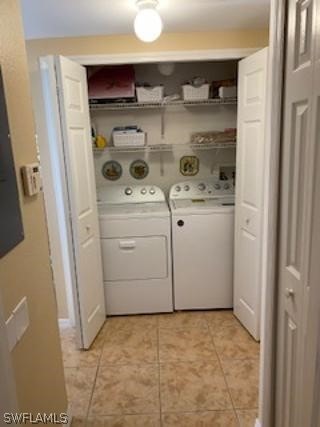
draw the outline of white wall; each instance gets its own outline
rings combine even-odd
[[[181,145],[174,148],[173,152],[157,153],[110,153],[106,152],[95,154],[96,181],[98,187],[107,185],[143,183],[158,185],[166,191],[175,183],[186,179],[179,172],[180,158],[185,155],[198,155],[200,162],[200,172],[194,179],[207,178],[217,173],[218,166],[222,164],[235,164],[235,149],[214,149],[202,151],[193,151],[184,145],[190,141],[192,133],[202,131],[222,130],[236,127],[236,106],[232,105],[225,106],[193,107],[174,106],[167,107],[165,115],[165,137],[161,139],[161,118],[160,111],[156,109],[145,110],[107,111],[91,111],[91,119],[99,134],[104,135],[110,143],[113,126],[138,125],[147,133],[147,141],[148,145],[163,143]],[[182,83],[195,76],[203,76],[209,81],[236,77],[237,63],[233,61],[228,62],[192,63],[178,63],[172,76],[166,77],[160,75],[156,64],[135,65],[136,81],[149,83],[153,85],[160,83],[164,84],[166,94],[180,93],[180,87]],[[123,175],[118,181],[112,182],[105,179],[102,175],[101,170],[104,162],[111,159],[119,161],[123,169]],[[149,165],[150,171],[148,177],[138,181],[131,177],[129,171],[130,162],[139,159],[144,159]],[[161,158],[163,165],[163,175],[161,171]]]
[[[218,166],[222,164],[235,164],[235,149],[228,149],[193,151],[187,148],[180,149],[176,148],[173,152],[155,153],[125,153],[99,154],[95,155],[96,177],[97,187],[119,184],[128,184],[132,185],[141,183],[157,185],[167,192],[171,186],[175,183],[189,179],[180,174],[179,169],[179,161],[181,156],[186,155],[197,155],[200,161],[200,169],[199,174],[192,178],[197,179],[208,178],[214,175],[218,174]],[[120,179],[114,182],[106,180],[101,174],[102,164],[111,158],[119,161],[123,169],[123,174]],[[150,170],[148,176],[142,180],[136,180],[130,176],[129,169],[131,162],[138,159],[142,159],[147,161]],[[164,174],[161,176],[161,164],[160,157],[162,156]]]

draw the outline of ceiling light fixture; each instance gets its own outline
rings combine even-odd
[[[163,24],[160,16],[156,9],[158,5],[158,0],[137,0],[136,3],[139,10],[136,16],[134,23],[134,29],[136,34],[138,38],[144,42],[152,42],[156,40],[160,35],[162,31]]]

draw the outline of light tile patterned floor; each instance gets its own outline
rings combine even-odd
[[[73,426],[80,427],[253,427],[257,416],[258,395],[259,347],[236,319],[230,311],[209,311],[205,312],[186,312],[158,315],[125,316],[108,318],[105,325],[89,351],[80,351],[76,349],[73,329],[61,329],[61,337],[68,395],[74,417]]]

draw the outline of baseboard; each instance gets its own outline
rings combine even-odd
[[[72,326],[70,319],[66,318],[60,318],[62,319],[58,319],[59,327],[62,328],[67,328]]]
[[[257,419],[256,418],[255,427],[262,427],[262,426],[259,420]]]

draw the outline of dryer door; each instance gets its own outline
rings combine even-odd
[[[104,269],[104,281],[119,281],[138,280],[159,279],[166,278],[168,274],[167,249],[167,238],[164,236],[150,236],[146,237],[137,237],[107,238],[101,239],[103,259],[103,266],[109,266]]]

